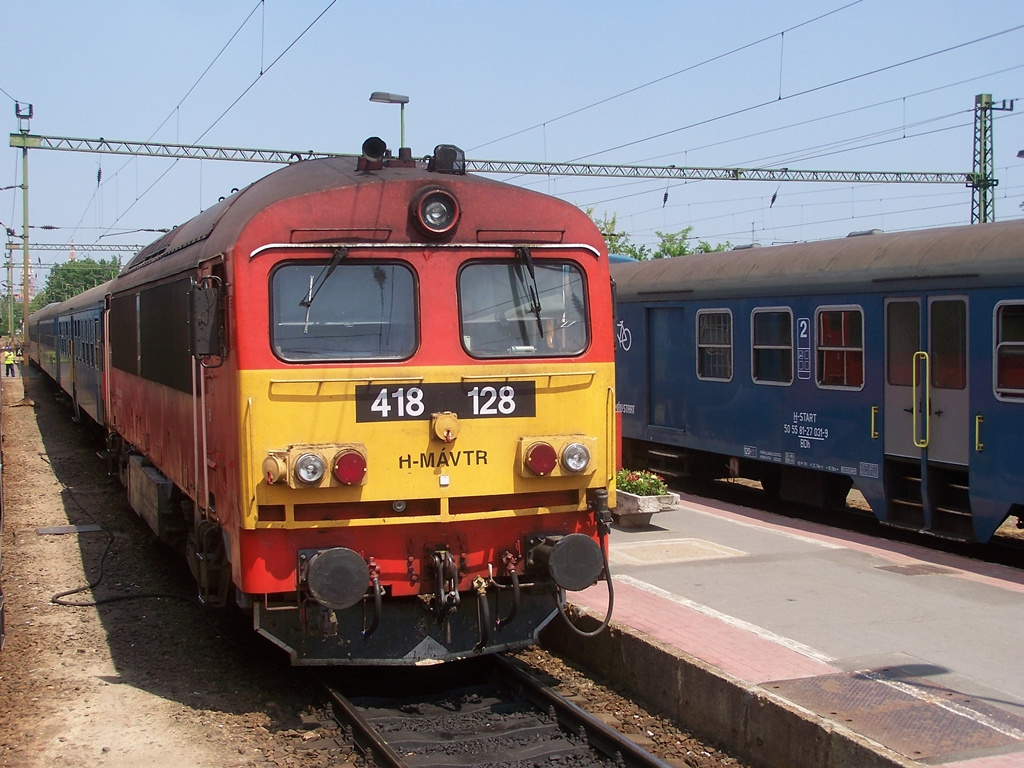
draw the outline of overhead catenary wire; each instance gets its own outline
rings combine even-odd
[[[796,153],[751,159],[735,164],[739,167],[769,167],[839,154],[891,142],[896,139],[890,139],[884,142],[878,142],[842,147],[861,141],[901,130],[902,129],[888,129],[881,131],[841,140],[808,148],[804,152],[811,153],[802,155]],[[621,199],[647,194],[652,186],[647,179],[638,182],[632,181],[628,184],[650,184],[648,189],[628,195],[585,203],[583,207],[590,207]],[[909,137],[903,136],[899,139],[913,138],[969,125],[969,122],[932,131],[922,132]],[[951,116],[946,115],[921,121],[914,125],[924,125]],[[621,185],[608,185],[597,189],[614,188]],[[594,191],[593,187],[585,191]],[[563,196],[570,193],[562,192]],[[696,183],[692,180],[686,183]],[[951,113],[954,115],[963,113]]]
[[[744,114],[785,101],[809,95],[821,91],[932,58],[947,53],[994,39],[994,38],[1024,29],[1022,24],[935,51],[864,72],[798,91],[780,98],[763,101],[672,129],[573,158],[570,162],[585,160],[604,154],[644,143],[693,128],[710,124],[728,118]]]
[[[570,163],[588,159],[609,152],[639,144],[683,131],[689,128],[706,125],[726,118],[742,114],[790,99],[821,91],[825,89],[887,71],[987,41],[996,37],[1024,29],[1024,25],[1017,25],[1012,27],[957,44],[858,74],[815,86],[778,99],[774,99],[747,106],[724,114],[715,116],[678,128],[663,132],[574,158]],[[638,192],[629,195],[589,204],[580,207],[587,207],[625,198],[638,196],[647,192]],[[564,190],[559,196],[566,197]]]
[[[988,72],[958,81],[892,98],[791,123],[705,144],[687,149],[687,153],[725,145],[734,142],[771,134],[839,117],[844,117],[863,111],[944,90],[1023,68],[1024,64]],[[562,190],[560,196],[564,198],[579,193],[649,184],[649,180],[630,180],[614,184],[609,184],[596,187],[587,185],[576,190]],[[678,151],[643,158],[636,162],[643,164],[649,163],[678,155]],[[771,158],[758,158],[737,163],[736,165],[768,163]],[[523,181],[522,186],[528,187],[546,183],[542,180],[528,180]],[[930,135],[923,133],[906,137],[911,140],[919,135]],[[583,207],[599,203],[585,203]],[[846,151],[853,151],[859,147],[853,147]],[[995,119],[999,119],[1007,116],[1002,114]],[[678,186],[679,181],[671,186]],[[684,183],[694,183],[692,180]]]
[[[339,0],[331,0],[328,4],[282,51],[269,65],[263,66],[261,58],[261,71],[251,82],[211,124],[191,142],[196,144],[203,139],[252,89],[323,17]],[[131,204],[115,218],[113,225],[119,221],[165,177],[180,162],[176,160],[149,185]]]
[[[206,76],[260,7],[264,4],[265,0],[259,0],[253,8],[195,81],[168,114],[152,132],[147,140],[152,140],[156,135],[179,110],[184,103]],[[78,230],[89,210],[93,205],[99,193],[99,183],[86,205],[78,225],[70,236],[74,238],[74,231]],[[137,157],[126,161],[118,169],[108,176],[104,184],[114,181],[132,162],[137,162]]]
[[[906,102],[906,100],[934,93],[1010,72],[1024,67],[1024,63],[1015,66],[988,72],[968,78],[896,97],[795,122],[701,145],[687,148],[686,152],[694,152],[725,145],[734,142],[759,137],[840,117],[845,117],[860,112],[898,102]],[[675,152],[661,154],[639,160],[643,164],[679,154]]]
[[[855,0],[842,6],[780,31],[734,48],[724,53],[716,55],[684,68],[605,98],[529,127],[514,132],[471,148],[466,151],[474,151],[570,117],[673,78],[761,44],[781,35],[788,31],[793,31],[845,10],[858,4],[863,0]]]
[[[801,156],[777,156],[773,158],[757,158],[746,163],[757,165],[769,161],[783,165],[794,162],[825,157],[903,140],[915,138],[958,128],[970,126],[970,121],[929,131],[924,131],[904,137],[900,136],[869,143],[863,143],[848,147],[841,147],[842,144],[870,137],[870,135],[835,143],[841,146],[835,148],[830,145],[821,145],[820,150],[827,150]],[[593,208],[622,200],[651,194],[654,190],[654,185],[648,180],[642,180],[631,184],[644,184],[645,188],[628,194],[588,201],[580,205],[585,208]],[[998,115],[995,119],[1010,119],[1024,113],[1017,112]],[[657,208],[653,207],[640,211],[635,212],[631,215],[640,215],[651,212]],[[925,124],[940,118],[922,121],[918,124]],[[908,209],[908,213],[925,209]],[[831,220],[824,220],[816,223],[830,223]],[[899,132],[899,128],[887,132]],[[686,225],[694,223],[687,220]],[[615,187],[609,184],[607,188]]]
[[[773,225],[771,230],[791,230],[804,228],[812,224],[835,223],[857,221],[856,217],[847,216],[816,220],[812,222],[800,222],[791,224]],[[751,232],[749,228],[714,233],[691,239],[712,240],[721,241],[733,237],[748,237]],[[910,231],[933,228],[937,226],[964,226],[962,221],[953,221],[938,225],[933,224],[892,229],[889,232]],[[949,208],[960,207],[960,202],[910,209],[905,209],[907,213],[941,210]],[[1006,221],[1024,218],[1024,216],[1013,216],[1002,219]],[[743,216],[742,212],[730,214],[736,216]]]
[[[791,41],[785,41],[784,52],[786,57],[784,62],[785,68],[783,72],[781,64],[783,62],[779,62],[779,73],[780,81],[784,84],[790,83],[793,79],[792,73],[793,71],[793,64],[794,52],[799,48],[799,44],[794,46],[795,41],[802,40],[806,37],[818,34],[821,30],[811,28],[807,31],[806,35],[802,33],[800,37],[791,37]],[[254,38],[256,34],[253,27],[253,21],[257,17],[252,14],[257,12],[262,8],[266,10],[265,5],[262,1],[258,3],[253,2],[247,3],[248,7],[239,9],[239,17],[236,21],[241,20],[241,15],[247,11],[250,14],[247,16],[249,28],[247,28],[250,33],[246,38],[251,43],[255,43]],[[771,50],[772,63],[774,60],[774,56],[778,54],[778,46],[784,38],[784,31],[779,36],[779,43],[772,42],[767,46],[757,50],[752,51],[750,55],[759,56],[763,53],[767,55],[766,51]],[[674,190],[676,187],[676,182],[669,182],[671,183],[659,185],[663,188],[658,188],[657,191],[658,198],[663,198],[667,190],[670,193],[672,202],[675,202],[677,196]],[[261,38],[259,45],[261,46],[258,52],[259,56],[259,66],[262,73],[265,69],[265,63],[272,57],[272,53],[265,57],[264,56],[265,51],[262,46],[263,42]],[[853,18],[854,14],[847,12],[847,16],[833,16],[834,22],[829,24],[829,26],[838,26],[841,22],[845,24],[849,20]],[[573,184],[566,184],[563,182],[559,181],[557,187],[558,197],[566,198],[566,189],[571,186],[576,186]],[[152,199],[153,195],[152,187],[157,184],[151,185],[143,183],[137,191],[141,191],[141,186],[148,186],[148,187],[143,195]],[[251,78],[256,76],[250,71],[256,67],[257,63],[252,55],[249,55],[248,58],[252,63],[251,67],[248,71]],[[172,114],[182,114],[182,123],[184,123],[186,113],[176,108],[172,110]],[[120,221],[128,221],[129,213],[123,213],[118,218],[118,223],[120,226]],[[110,210],[112,209],[116,211],[119,210],[119,206],[112,206],[108,203],[104,203],[104,206]],[[209,117],[211,119],[216,117],[218,111],[211,110]],[[104,168],[104,182],[109,180],[110,173],[106,173],[106,168]],[[137,213],[143,206],[135,206],[133,210],[137,219]],[[893,52],[887,55],[892,58],[898,57],[898,53]],[[824,99],[813,98],[808,101],[819,102],[824,100]],[[630,132],[634,134],[634,137],[641,132],[634,129]],[[835,152],[845,150],[845,147],[837,147]],[[252,46],[250,44],[246,49],[252,54]],[[650,201],[643,201],[638,204],[643,206]],[[842,6],[845,8],[853,6],[857,4],[850,4]],[[894,51],[901,50],[899,48],[891,48],[887,50]],[[784,186],[780,194],[784,195],[786,190]],[[138,163],[137,166],[142,166],[143,171],[145,167],[144,164]],[[641,181],[641,186],[633,187],[640,189],[644,188]],[[666,144],[677,143],[674,141],[667,141]],[[666,209],[671,209],[671,204],[665,206]],[[321,5],[322,8],[327,4],[326,0]],[[952,157],[951,153],[943,156],[946,157]],[[784,90],[780,88],[780,93],[784,95]],[[921,46],[922,42],[919,42],[914,44]],[[768,90],[775,90],[769,85]],[[856,7],[861,7],[866,9],[866,6],[862,5]],[[711,109],[718,110],[713,105]],[[634,153],[624,153],[624,154],[634,155]],[[151,174],[144,173],[143,176],[147,176]],[[202,208],[202,199],[200,199],[200,204]],[[863,68],[865,69],[871,65],[867,65]],[[723,132],[719,131],[719,135],[721,136]],[[630,136],[626,134],[625,138],[629,138]],[[784,72],[784,80],[781,77]],[[240,87],[245,84],[244,83],[240,83]],[[122,198],[126,197],[122,192]],[[910,110],[911,116],[914,111]],[[655,124],[654,128],[660,127]],[[222,119],[220,125],[224,124]],[[606,143],[613,143],[613,141],[609,141]],[[184,101],[185,104],[189,103],[188,101]],[[762,116],[759,116],[759,123]],[[296,28],[295,32],[300,31]],[[876,61],[872,61],[871,63],[877,62],[877,58]],[[795,151],[794,156],[798,155]],[[181,169],[179,169],[179,178],[180,174]],[[169,104],[164,107],[165,110]],[[763,26],[761,29],[766,30]],[[928,43],[924,43],[924,45],[928,45]],[[920,46],[917,50],[921,50]],[[739,121],[743,123],[747,121]],[[553,186],[551,190],[555,190]],[[587,195],[587,193],[583,193],[583,195]],[[1010,26],[1010,23],[1005,26]],[[595,196],[591,195],[591,197],[597,197]],[[843,0],[839,0],[841,3]],[[821,25],[823,28],[825,25]],[[227,33],[229,30],[225,30]],[[733,131],[738,133],[739,131]],[[939,157],[937,155],[933,157]],[[922,144],[917,145],[921,146]]]

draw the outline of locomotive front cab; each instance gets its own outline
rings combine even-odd
[[[422,663],[526,645],[553,616],[563,592],[594,584],[606,568],[598,531],[607,524],[607,496],[613,482],[613,377],[607,263],[599,250],[600,236],[582,213],[548,197],[469,177],[441,177],[413,168],[387,169],[386,164],[376,179],[333,191],[314,209],[351,211],[353,236],[346,241],[325,222],[309,222],[329,242],[295,243],[294,222],[288,237],[265,233],[236,279],[236,295],[247,297],[236,319],[239,340],[264,337],[266,348],[240,340],[239,429],[248,463],[234,578],[253,605],[258,629],[290,652],[295,663]],[[567,233],[566,208],[577,215]]]

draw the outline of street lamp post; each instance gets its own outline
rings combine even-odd
[[[400,158],[405,145],[405,125],[404,112],[405,106],[409,101],[409,96],[378,91],[371,94],[369,99],[371,102],[380,103],[399,104],[401,125],[400,130]]]

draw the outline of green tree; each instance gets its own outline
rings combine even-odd
[[[111,279],[117,275],[121,267],[120,260],[114,257],[109,260],[95,260],[88,258],[70,261],[54,266],[51,270],[44,289],[33,299],[30,310],[49,303],[63,301]]]
[[[691,246],[691,233],[693,229],[692,225],[676,233],[664,233],[660,231],[655,231],[660,241],[657,250],[652,253],[651,258],[668,258],[688,255],[696,253],[708,253],[728,250],[732,246],[729,241],[712,246],[708,241],[702,240]]]
[[[648,260],[654,258],[653,253],[647,245],[638,245],[627,240],[617,252],[638,260]]]
[[[591,207],[584,210],[598,228],[605,240],[607,248],[609,253],[624,253],[624,249],[629,243],[629,235],[617,231],[617,215],[613,214],[609,217],[606,212],[600,219],[595,214],[595,208]]]
[[[13,314],[13,326],[15,334],[20,333],[23,315],[22,302],[18,299],[13,297],[6,291],[0,299],[2,306],[0,306],[0,337],[7,338],[12,335],[9,326],[9,319]],[[30,305],[30,311],[34,309],[34,305]]]
[[[725,251],[732,247],[729,241],[712,246],[708,241],[700,240],[695,245],[691,245],[693,225],[675,233],[656,231],[659,241],[658,247],[653,250],[647,245],[633,243],[627,233],[617,231],[617,214],[603,214],[599,219],[595,214],[595,208],[584,209],[604,236],[609,253],[621,254],[639,260],[670,258],[698,253],[707,253]]]

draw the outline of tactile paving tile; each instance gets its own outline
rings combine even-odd
[[[953,573],[955,572],[951,569],[925,563],[915,563],[911,564],[880,566],[876,566],[876,570],[882,570],[909,576],[932,575],[941,575]]]
[[[922,679],[902,676],[898,667],[764,683],[763,687],[832,721],[837,722],[910,758],[920,760],[971,750],[989,749],[1024,742],[1024,719],[974,698]]]
[[[681,539],[653,540],[623,543],[612,543],[610,550],[610,560],[621,565],[649,565],[746,556],[748,553],[701,539],[687,538]]]

